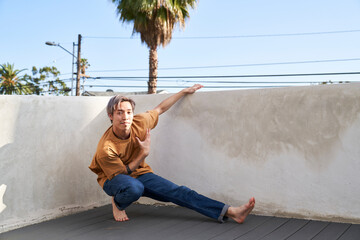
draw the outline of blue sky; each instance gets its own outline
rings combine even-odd
[[[166,88],[166,86],[182,87],[192,85],[192,81],[327,81],[343,81],[360,79],[358,75],[257,78],[240,78],[188,79],[180,76],[211,76],[289,74],[340,72],[356,72],[360,70],[360,0],[301,0],[296,1],[282,0],[230,0],[226,1],[200,0],[196,9],[191,11],[184,31],[175,28],[172,40],[169,45],[158,50],[159,62],[159,77],[171,76],[176,78],[166,79],[160,78],[158,83],[159,89],[165,89],[172,93],[180,88]],[[93,77],[124,77],[120,80],[93,80],[89,79],[85,81],[85,90],[104,91],[109,88],[119,91],[146,91],[146,78],[148,74],[148,47],[142,44],[138,35],[132,36],[132,25],[120,23],[115,11],[115,6],[110,0],[54,0],[50,1],[40,0],[0,0],[0,21],[3,25],[0,40],[0,64],[8,62],[14,64],[17,69],[30,69],[33,67],[56,66],[62,74],[61,79],[70,79],[72,56],[60,48],[45,45],[45,41],[54,41],[70,51],[79,34],[83,35],[82,48],[82,57],[87,58],[90,64],[87,74]],[[202,91],[227,89],[210,87],[214,86],[235,86],[236,84],[220,84],[204,83],[206,87]],[[108,85],[101,88],[89,87],[89,85]],[[144,77],[134,81],[125,77]],[[142,86],[137,88],[123,87],[112,87],[115,86]]]

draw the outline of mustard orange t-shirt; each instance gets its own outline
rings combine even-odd
[[[146,138],[146,129],[153,129],[157,124],[159,115],[157,111],[152,110],[145,113],[134,115],[133,122],[131,126],[130,136],[127,140],[122,140],[115,136],[113,132],[112,126],[108,128],[99,141],[96,152],[89,167],[91,171],[98,175],[97,181],[102,188],[107,179],[111,180],[115,176],[119,174],[127,174],[126,166],[139,154],[140,149],[136,137],[138,137],[142,142]],[[140,164],[138,168],[134,170],[131,176],[136,177],[146,173],[153,172],[149,165],[145,161]]]

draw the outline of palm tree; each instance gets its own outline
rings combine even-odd
[[[189,18],[188,7],[194,8],[196,6],[197,0],[113,0],[111,1],[117,5],[117,12],[120,17],[120,21],[125,22],[131,22],[134,24],[133,33],[140,33],[142,43],[146,43],[149,49],[149,72],[148,93],[151,94],[156,93],[158,60],[157,51],[158,46],[162,45],[164,47],[171,41],[173,28],[177,22],[182,29],[185,25],[185,20]]]
[[[6,63],[7,64],[0,65],[0,79],[1,77],[0,84],[0,94],[7,94],[5,95],[17,94],[21,95],[22,94],[31,94],[31,89],[30,89],[26,79],[24,76],[19,76],[19,73],[27,69],[20,70],[14,69],[14,64]]]

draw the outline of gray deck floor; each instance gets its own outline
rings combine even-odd
[[[153,206],[134,204],[127,209],[127,213],[131,221],[123,222],[118,222],[114,221],[112,216],[111,205],[93,209],[88,211],[29,226],[0,234],[0,240],[57,240],[73,239],[78,240],[82,239],[91,240],[126,239],[127,240],[137,239],[157,240],[164,239],[174,240],[177,239],[216,239],[220,240],[233,239],[246,239],[255,240],[259,239],[268,240],[278,240],[285,239],[292,240],[319,239],[328,240],[336,239],[345,240],[360,240],[360,225],[340,223],[333,223],[317,221],[271,217],[250,215],[244,224],[238,224],[233,221],[229,221],[222,224],[185,208],[168,206]]]

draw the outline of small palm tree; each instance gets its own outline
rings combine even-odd
[[[86,74],[86,70],[90,65],[87,59],[83,58],[81,58],[80,63],[80,70],[82,75],[85,75]]]
[[[197,0],[113,0],[111,1],[117,5],[117,12],[120,17],[120,21],[125,22],[131,22],[134,24],[133,33],[140,33],[142,43],[146,43],[149,48],[149,72],[148,93],[151,94],[156,93],[158,60],[157,51],[158,46],[162,45],[164,47],[171,41],[173,28],[178,23],[182,29],[185,25],[185,20],[189,18],[189,13],[188,11],[189,7],[193,8],[196,6]]]
[[[25,77],[23,76],[19,76],[19,73],[27,69],[20,70],[14,69],[14,64],[6,63],[7,64],[0,65],[0,79],[1,77],[0,86],[0,94],[7,94],[5,95],[17,94],[21,95],[22,94],[31,94],[31,90],[29,86]]]

